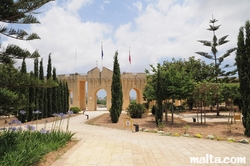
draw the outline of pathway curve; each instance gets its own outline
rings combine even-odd
[[[80,141],[56,161],[51,166],[120,166],[118,165],[127,166],[191,166],[196,164],[190,164],[190,157],[198,157],[202,162],[204,158],[207,164],[198,164],[199,166],[204,165],[208,165],[212,166],[217,165],[224,165],[222,164],[215,164],[210,162],[215,162],[214,157],[218,157],[222,159],[225,157],[246,157],[246,164],[223,164],[227,166],[232,165],[250,166],[250,145],[247,145],[238,143],[222,142],[210,140],[194,138],[178,137],[164,136],[154,133],[138,132],[134,133],[130,131],[110,128],[85,124],[86,120],[86,116],[82,115],[79,115],[70,119],[70,131],[75,132],[77,137]],[[97,111],[89,112],[86,112],[91,119],[104,113],[103,111]],[[234,161],[235,158],[230,158]]]

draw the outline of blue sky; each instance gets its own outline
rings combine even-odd
[[[210,52],[210,49],[203,46],[196,40],[212,40],[212,32],[206,30],[209,26],[209,21],[213,15],[221,26],[216,35],[219,38],[225,35],[229,35],[230,42],[219,48],[220,54],[231,48],[236,47],[239,28],[245,24],[245,21],[250,19],[249,15],[250,4],[250,0],[243,0],[239,1],[233,0],[184,0],[180,1],[172,0],[59,0],[46,4],[40,11],[44,12],[37,16],[41,23],[23,27],[29,32],[37,32],[42,39],[26,42],[12,39],[2,38],[2,48],[6,47],[9,43],[14,43],[31,51],[38,49],[45,67],[50,52],[52,59],[52,64],[57,70],[57,74],[86,73],[97,65],[100,69],[104,66],[112,70],[113,66],[113,57],[116,50],[118,50],[120,67],[122,72],[143,72],[149,68],[149,64],[155,65],[165,60],[177,59],[182,58],[188,59],[189,56],[194,56],[198,59],[204,59],[194,53],[198,51]],[[33,61],[28,59],[27,64],[28,70],[33,70]],[[101,60],[101,44],[103,41],[104,58]],[[234,53],[228,60],[229,63],[234,64]],[[132,62],[131,66],[128,60],[129,48],[131,54]]]

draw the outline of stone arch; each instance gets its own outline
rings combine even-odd
[[[95,110],[98,110],[98,106],[97,102],[98,98],[97,99],[98,95],[98,92],[101,90],[105,91],[106,95],[106,103],[107,101],[107,93],[105,89],[99,88],[101,89],[97,89],[95,93],[96,98],[95,107],[94,105]],[[106,109],[101,109],[103,110],[107,110],[107,106]]]
[[[142,93],[138,88],[133,88],[134,91],[135,89],[136,95],[136,103],[142,103],[143,101],[142,102],[143,96],[142,97],[143,93],[142,95],[143,91]]]
[[[133,90],[135,91],[136,95],[136,103],[142,103],[144,102],[143,97],[143,92],[142,90],[144,89],[140,89],[135,87],[131,87],[129,90],[124,92],[123,95],[123,100],[124,98],[123,103],[123,110],[126,110],[130,103],[130,91]]]

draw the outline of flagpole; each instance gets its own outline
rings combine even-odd
[[[103,68],[103,42],[101,42],[101,51],[102,63],[102,68]],[[101,70],[102,70],[102,69],[101,69]]]
[[[129,57],[130,69],[130,73],[131,71],[131,59],[130,50],[130,46],[129,48]]]
[[[75,48],[75,74],[76,72],[76,56],[77,48]]]
[[[102,60],[102,64],[101,71],[103,67],[103,42],[101,42],[101,52]]]

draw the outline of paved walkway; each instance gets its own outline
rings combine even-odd
[[[86,120],[86,116],[82,115],[79,115],[70,119],[70,131],[75,132],[75,137],[80,140],[78,143],[51,165],[54,166],[120,166],[118,165],[127,166],[186,166],[197,165],[195,164],[190,164],[190,157],[200,157],[200,159],[205,159],[206,155],[213,155],[213,157],[218,157],[222,158],[227,157],[246,157],[246,164],[223,164],[228,166],[231,165],[250,165],[250,145],[248,145],[237,143],[221,142],[210,140],[192,138],[180,137],[162,136],[158,134],[154,133],[138,132],[134,133],[127,130],[120,130],[116,129],[85,124]],[[104,111],[94,111],[92,112],[86,112],[89,115],[90,119],[102,114]],[[200,165],[208,165],[212,166],[217,165],[224,165],[222,164],[216,164],[210,163],[215,161],[214,158],[211,160],[207,157],[208,164],[197,164]]]

